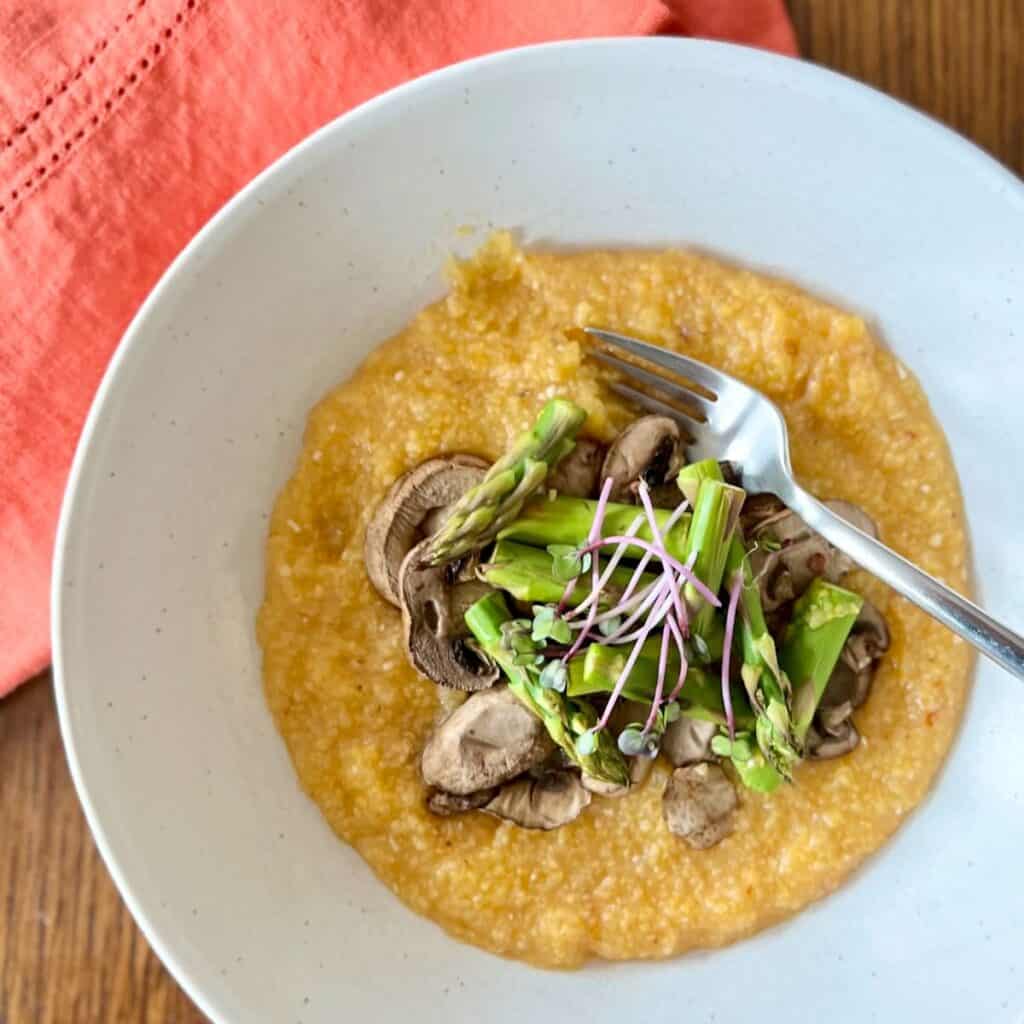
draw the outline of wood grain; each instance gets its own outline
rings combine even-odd
[[[802,55],[813,61],[866,82],[926,112],[961,132],[1019,173],[1024,173],[1024,2],[1020,0],[788,0]]]
[[[200,1024],[205,1020],[154,956],[118,895],[100,859],[75,796],[60,741],[50,678],[41,676],[0,702],[0,915],[0,1024],[63,1024],[125,1022],[152,1024]]]
[[[120,901],[94,847],[74,793],[62,751],[49,679],[41,676],[0,704],[0,1024],[121,1024],[201,1024],[203,1019],[156,959]],[[804,56],[868,82],[923,109],[966,134],[1018,172],[1024,172],[1024,0],[791,0],[790,6]]]

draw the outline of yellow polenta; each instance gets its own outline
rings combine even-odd
[[[855,716],[864,741],[848,758],[800,766],[794,783],[767,797],[742,788],[735,832],[713,849],[696,852],[668,832],[660,815],[665,766],[623,800],[597,800],[571,825],[548,833],[524,830],[478,813],[443,819],[428,814],[418,768],[419,751],[441,711],[437,686],[417,676],[404,657],[399,613],[376,595],[363,570],[363,534],[374,505],[397,475],[436,453],[469,451],[494,459],[552,395],[566,395],[590,411],[586,431],[606,440],[634,414],[609,396],[600,366],[585,359],[574,328],[603,325],[691,354],[755,385],[780,405],[789,424],[796,475],[814,494],[860,503],[877,521],[884,540],[960,590],[966,583],[964,523],[957,482],[944,437],[916,380],[870,336],[864,322],[779,281],[682,251],[524,252],[498,233],[469,261],[450,268],[451,292],[374,352],[352,378],[329,393],[311,413],[300,458],[274,509],[267,550],[266,598],[258,618],[267,699],[303,786],[341,837],[353,845],[401,900],[469,943],[545,966],[575,966],[590,958],[651,958],[727,943],[794,913],[834,888],[888,837],[925,794],[951,743],[967,693],[969,662],[967,646],[871,579],[851,578],[885,613],[894,637],[868,702]]]

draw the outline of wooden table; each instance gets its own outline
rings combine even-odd
[[[120,900],[97,854],[74,794],[60,742],[50,681],[43,675],[0,703],[0,1024],[78,1024],[82,1022],[143,1022],[187,1024],[204,1020],[154,956]],[[790,6],[804,56],[868,82],[928,112],[966,134],[1018,172],[1024,174],[1024,0],[791,0]]]

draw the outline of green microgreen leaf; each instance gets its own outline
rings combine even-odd
[[[732,759],[739,761],[748,761],[753,755],[753,748],[749,740],[742,736],[737,736],[732,745]]]
[[[727,758],[732,756],[733,744],[727,736],[721,734],[717,734],[712,738],[710,746],[713,753],[720,757]]]
[[[539,681],[542,687],[560,692],[565,692],[568,680],[568,671],[566,665],[560,660],[550,660],[540,672]]]
[[[534,616],[531,631],[531,637],[534,642],[540,643],[547,639],[551,639],[557,643],[568,644],[571,640],[571,632],[568,623],[559,615],[557,610],[554,606],[546,605],[533,605],[533,612]]]
[[[531,635],[532,641],[539,642],[545,640],[554,621],[556,613],[554,607],[543,605],[534,605],[533,610],[533,617]]]
[[[596,733],[592,730],[587,730],[575,738],[575,748],[577,753],[581,756],[587,756],[591,755],[596,751],[597,745],[597,738]]]
[[[548,553],[552,555],[552,577],[559,582],[568,583],[589,570],[592,562],[591,554],[581,552],[580,548],[572,545],[552,544],[547,547]]]
[[[621,616],[617,616],[604,620],[598,623],[598,630],[602,636],[607,637],[612,636],[621,626],[623,620]]]
[[[618,736],[618,748],[629,758],[641,757],[646,758],[655,758],[662,742],[659,736],[652,732],[645,732],[642,724],[635,721],[632,725],[628,725]]]

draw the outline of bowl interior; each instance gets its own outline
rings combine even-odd
[[[881,854],[843,890],[785,925],[727,950],[656,965],[598,966],[570,975],[539,972],[456,943],[400,905],[326,826],[300,789],[264,703],[252,620],[261,598],[266,515],[296,456],[308,407],[442,288],[438,271],[448,252],[473,246],[491,226],[514,227],[527,244],[686,244],[779,273],[865,314],[923,383],[950,438],[965,494],[982,599],[1019,628],[1024,604],[1008,567],[1024,564],[1015,475],[1024,429],[1018,370],[1024,296],[1024,191],[1017,180],[955,136],[873,92],[810,66],[730,46],[675,40],[613,40],[532,48],[458,66],[401,89],[332,124],[285,157],[230,204],[175,263],[131,326],[90,418],[65,505],[54,586],[57,687],[70,761],[94,831],[120,888],[160,954],[210,1017],[224,1021],[402,1020],[447,1008],[459,1019],[517,1020],[556,1004],[562,1020],[614,1021],[642,1006],[646,1018],[699,1020],[740,1021],[756,998],[759,1013],[791,1014],[793,1000],[827,1000],[833,1020],[865,1020],[881,1006],[942,1018],[1008,1019],[1024,992],[1013,962],[1024,941],[1018,850],[1006,822],[1020,822],[1024,776],[1012,729],[1021,712],[1019,685],[986,663],[943,784]]]

